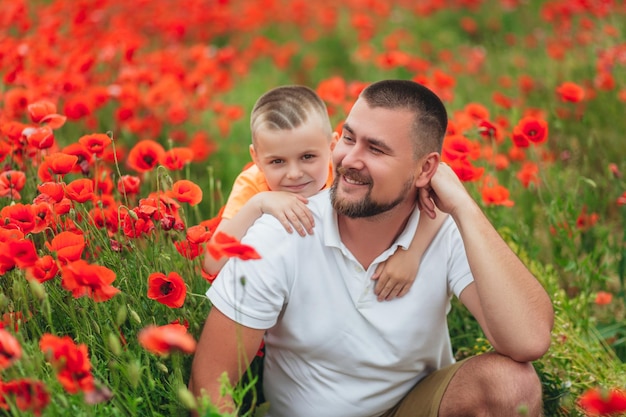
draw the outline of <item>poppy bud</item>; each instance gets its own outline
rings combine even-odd
[[[122,353],[121,344],[118,338],[115,334],[109,332],[108,337],[108,343],[109,347],[113,353],[114,354],[119,356]]]
[[[119,326],[126,321],[128,313],[127,307],[126,306],[122,304],[118,310],[116,316],[116,325]]]

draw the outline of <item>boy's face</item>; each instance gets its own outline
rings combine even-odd
[[[334,142],[330,140],[318,120],[314,118],[294,130],[270,130],[261,128],[256,131],[255,138],[255,145],[250,147],[250,152],[255,163],[264,174],[270,190],[291,192],[307,197],[314,195],[325,186],[328,177],[331,152]]]

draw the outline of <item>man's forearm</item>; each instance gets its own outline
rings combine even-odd
[[[473,201],[453,216],[462,235],[471,270],[474,275],[479,302],[484,316],[484,325],[495,348],[505,354],[518,359],[541,356],[549,346],[551,329],[553,324],[553,308],[549,297],[541,285],[496,231],[476,203]]]

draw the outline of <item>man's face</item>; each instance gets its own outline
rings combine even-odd
[[[370,108],[363,99],[358,99],[347,118],[342,130],[342,135],[333,152],[333,162],[336,174],[331,191],[331,199],[333,206],[338,213],[352,218],[369,217],[386,212],[405,202],[415,203],[416,194],[414,182],[417,165],[411,140],[411,129],[414,115],[406,110],[393,110],[381,108]]]

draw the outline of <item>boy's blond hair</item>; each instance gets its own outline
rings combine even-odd
[[[332,130],[326,105],[314,90],[308,87],[297,85],[288,85],[274,88],[261,96],[256,102],[252,110],[250,120],[250,127],[254,144],[256,131],[261,128],[272,130],[291,130],[297,128],[311,119],[315,118],[319,120],[330,139],[332,135]]]

